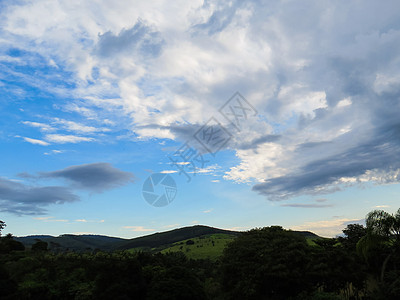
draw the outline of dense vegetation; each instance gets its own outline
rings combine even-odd
[[[108,252],[98,251],[77,252],[69,251],[50,251],[48,243],[39,239],[27,249],[10,234],[0,239],[0,299],[300,299],[400,299],[400,210],[394,215],[381,211],[374,211],[367,215],[366,226],[351,223],[343,231],[343,237],[331,239],[313,239],[311,244],[303,235],[276,226],[255,229],[245,232],[226,243],[223,234],[195,237],[178,242],[160,252],[121,250]],[[219,259],[192,259],[188,254],[196,249],[202,254],[207,247],[220,247],[223,243],[225,247]],[[0,234],[6,223],[0,221]],[[218,237],[221,243],[217,245]]]

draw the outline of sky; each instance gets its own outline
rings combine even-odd
[[[99,234],[130,238],[181,227],[199,224],[235,230],[276,225],[295,230],[309,230],[328,238],[340,234],[347,224],[363,222],[366,214],[376,208],[394,213],[400,206],[400,4],[397,0],[373,1],[198,1],[85,1],[29,0],[23,1],[0,1],[0,185],[0,219],[8,224],[4,231],[18,236],[44,234]]]

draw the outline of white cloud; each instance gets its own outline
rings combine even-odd
[[[69,220],[63,219],[55,219],[55,217],[36,217],[33,219],[46,222],[69,222]]]
[[[63,126],[65,130],[77,133],[90,133],[103,132],[107,132],[111,130],[107,128],[97,128],[92,126],[88,126],[71,121],[55,118],[54,121],[55,124],[58,124]]]
[[[63,150],[54,150],[56,149],[52,150],[49,152],[45,152],[44,155],[52,155],[61,154],[67,151]]]
[[[78,136],[73,135],[53,134],[49,134],[45,136],[45,139],[50,142],[61,144],[68,143],[75,143],[84,142],[95,141],[95,139],[93,138]]]
[[[181,224],[169,224],[171,225],[166,225],[162,227],[168,229],[172,228],[177,227]]]
[[[75,222],[90,223],[103,223],[106,221],[102,220],[92,220],[80,219],[76,219]]]
[[[233,226],[235,227],[226,228],[226,230],[237,231],[243,231],[248,230],[251,228],[249,227],[237,226]]]
[[[27,121],[23,121],[22,123],[29,126],[33,127],[38,128],[42,131],[45,132],[50,132],[56,130],[56,129],[51,126],[47,124],[36,122]]]
[[[97,137],[83,137],[78,134],[99,135],[109,130],[104,125],[116,125],[132,131],[141,139],[156,137],[183,140],[186,136],[171,126],[203,125],[211,116],[220,116],[218,110],[237,89],[257,108],[260,118],[247,123],[241,133],[236,132],[230,147],[235,152],[239,162],[223,178],[239,182],[259,182],[255,190],[263,194],[284,198],[306,193],[321,193],[334,190],[347,184],[374,181],[380,184],[387,182],[388,173],[398,168],[397,161],[399,148],[397,135],[399,106],[400,58],[399,4],[394,0],[382,5],[375,1],[364,1],[362,10],[355,2],[333,2],[323,5],[311,1],[305,6],[282,1],[263,6],[257,2],[236,1],[211,3],[202,1],[151,1],[129,5],[123,2],[110,4],[106,1],[78,5],[72,2],[39,0],[9,5],[0,13],[0,25],[3,29],[0,41],[2,48],[12,47],[26,49],[44,59],[63,76],[61,70],[70,74],[74,88],[68,89],[53,86],[44,78],[22,77],[34,85],[74,99],[59,109],[81,115],[83,122],[58,120],[60,127],[77,135],[46,134],[44,140],[54,143],[74,143],[97,140]],[[46,133],[53,130],[42,123],[25,121],[26,125],[36,127]],[[277,135],[279,139],[260,142],[265,135]],[[93,120],[103,125],[87,125],[87,120]],[[380,176],[369,176],[372,169]]]
[[[146,228],[143,226],[123,226],[124,229],[127,229],[131,231],[138,232],[148,232],[155,231],[155,229]]]
[[[23,137],[24,140],[29,143],[43,146],[47,146],[50,145],[48,142],[36,139],[29,138],[27,137]]]
[[[330,220],[324,220],[312,222],[306,222],[301,225],[293,226],[289,228],[293,230],[306,231],[310,231],[318,235],[326,237],[333,237],[337,235],[342,233],[342,231],[348,224],[353,223],[358,223],[361,221],[358,219],[339,218],[335,218]]]

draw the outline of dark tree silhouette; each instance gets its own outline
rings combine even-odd
[[[310,248],[307,244],[305,238],[293,232],[285,230],[278,226],[273,226],[260,229],[254,229],[244,233],[238,237],[225,249],[222,260],[223,287],[225,291],[227,299],[287,299],[295,296],[302,291],[306,291],[309,287],[307,283],[307,266],[309,263],[309,252]]]
[[[33,244],[31,248],[31,250],[35,252],[46,251],[48,250],[48,243],[40,240],[37,240],[36,243]]]
[[[0,220],[0,236],[1,238],[1,233],[4,228],[6,227],[6,223],[4,221]]]

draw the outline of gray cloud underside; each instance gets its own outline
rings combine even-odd
[[[154,57],[159,55],[162,49],[164,42],[159,32],[155,31],[140,20],[131,28],[122,30],[119,34],[115,34],[109,31],[99,35],[99,40],[97,48],[97,53],[102,56],[110,56],[118,54],[122,52],[131,51],[135,51],[143,57]]]
[[[226,2],[204,1],[199,8],[192,6],[181,13],[183,22],[160,11],[162,22],[151,20],[139,21],[132,26],[132,15],[138,11],[133,20],[144,14],[139,8],[125,7],[130,19],[123,19],[123,14],[117,10],[110,13],[122,17],[110,26],[102,24],[102,17],[77,25],[78,19],[60,25],[43,23],[44,33],[38,40],[35,30],[29,31],[41,19],[29,19],[24,10],[21,17],[16,17],[12,10],[4,12],[4,28],[9,31],[4,41],[18,36],[27,43],[17,44],[52,58],[62,66],[66,63],[67,70],[84,71],[82,77],[75,77],[78,83],[94,74],[99,77],[94,94],[78,94],[71,98],[104,97],[103,83],[123,89],[114,91],[125,105],[126,114],[133,117],[135,129],[154,127],[145,137],[158,137],[159,128],[172,131],[178,141],[194,141],[193,135],[200,126],[223,105],[233,92],[239,91],[253,104],[268,125],[279,124],[278,131],[253,127],[246,140],[238,135],[226,147],[235,151],[240,160],[254,163],[245,163],[230,175],[232,180],[265,178],[265,182],[255,185],[253,190],[273,200],[281,200],[301,194],[321,194],[341,189],[340,178],[353,177],[357,180],[369,171],[380,173],[382,182],[398,182],[399,178],[389,174],[399,168],[400,96],[400,36],[399,1],[366,1],[331,2],[311,1],[300,4],[282,1],[234,1]],[[99,191],[101,179],[92,181],[84,177],[79,169],[71,168],[44,175],[49,177],[69,179],[78,187]],[[98,4],[99,14],[107,15],[114,8]],[[87,51],[87,59],[81,59],[83,51],[69,52],[70,45]],[[82,46],[81,36],[74,34],[83,31],[91,42]],[[93,34],[87,24],[99,24],[100,29]],[[60,28],[65,35],[62,39],[53,39]],[[102,76],[98,68],[104,68],[111,76]],[[93,16],[83,9],[79,13],[88,18]],[[115,121],[120,121],[121,111],[117,111]],[[113,183],[127,182],[123,176]],[[345,99],[349,102],[341,107],[337,105]],[[317,92],[323,103],[313,98]],[[173,125],[178,122],[198,125]],[[96,66],[91,65],[92,60],[98,62]],[[84,88],[79,92],[91,90]]]
[[[279,200],[286,199],[299,194],[314,194],[331,192],[340,187],[331,186],[342,177],[356,177],[364,174],[370,170],[377,170],[386,172],[393,171],[400,168],[400,123],[387,124],[370,132],[370,139],[365,143],[352,148],[342,153],[319,160],[313,161],[303,166],[295,173],[290,173],[282,177],[272,178],[254,186],[253,190],[268,197],[272,200]],[[400,178],[381,178],[385,182],[399,182]],[[300,148],[305,147],[300,144]],[[335,146],[334,142],[331,146]]]
[[[79,197],[72,193],[68,188],[57,186],[48,186],[40,187],[30,186],[14,181],[2,178],[0,178],[0,211],[12,213],[19,215],[33,215],[46,213],[46,211],[43,207],[53,204],[62,204],[68,202],[78,201]]]
[[[107,163],[93,163],[91,164],[87,164],[69,167],[61,170],[50,172],[43,172],[39,174],[40,177],[45,178],[51,178],[55,179],[58,178],[65,179],[72,182],[73,186],[78,188],[85,189],[90,191],[99,192],[125,185],[134,180],[134,174],[120,170]]]

